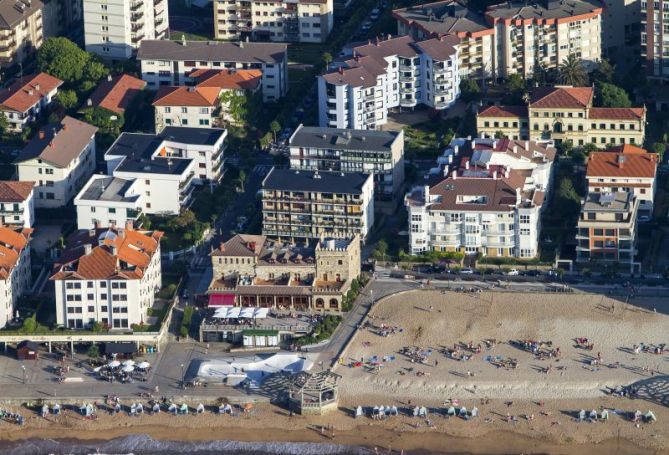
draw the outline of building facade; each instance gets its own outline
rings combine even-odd
[[[83,0],[84,20],[84,37],[86,50],[94,53],[106,60],[123,60],[133,57],[142,40],[166,39],[168,35],[168,0]]]
[[[41,45],[43,41],[43,3],[39,0],[0,0],[0,68],[6,68],[18,63],[27,64],[34,56],[36,51]]]
[[[162,285],[160,254],[160,240],[163,234],[158,231],[136,231],[130,223],[123,227],[82,230],[75,233],[69,238],[65,249],[54,265],[54,272],[50,279],[54,283],[56,304],[56,319],[59,326],[75,329],[89,328],[96,323],[113,330],[128,330],[134,325],[145,325],[148,320],[147,310],[153,305],[155,295]]]
[[[143,40],[140,46],[137,57],[141,65],[142,79],[146,81],[148,88],[154,90],[163,85],[179,86],[188,84],[190,74],[196,69],[231,70],[258,70],[262,71],[261,86],[264,101],[275,101],[285,96],[288,90],[287,45],[274,43],[191,41]]]
[[[607,193],[588,193],[582,203],[581,210],[577,226],[577,234],[576,261],[581,264],[600,265],[613,265],[618,263],[621,267],[621,271],[633,273],[639,269],[635,264],[637,229],[636,222],[639,202],[632,192],[619,191]]]
[[[153,103],[155,131],[159,133],[167,126],[181,127],[185,126],[207,128],[214,126],[219,119],[221,102],[219,89],[214,87],[182,87],[164,86],[159,88]]]
[[[452,37],[415,42],[409,35],[385,40],[378,40],[374,43],[353,48],[353,58],[337,63],[335,68],[318,77],[319,124],[323,127],[362,129],[376,129],[387,123],[388,111],[397,108],[413,108],[421,103],[437,110],[446,109],[454,103],[459,95],[460,79],[458,65],[458,38]]]
[[[262,183],[263,235],[287,239],[297,238],[344,237],[360,236],[363,241],[374,225],[374,193],[372,174],[305,171],[272,168]]]
[[[594,87],[554,86],[534,88],[527,106],[492,106],[482,109],[477,115],[477,133],[483,137],[504,137],[523,140],[552,140],[558,143],[568,140],[576,147],[591,143],[600,148],[622,144],[643,144],[645,138],[646,108],[607,108],[593,107]]]
[[[121,179],[136,181],[135,192],[142,195],[143,204],[136,207],[148,214],[179,214],[182,207],[187,207],[190,202],[195,186],[203,184],[216,184],[223,174],[226,130],[214,128],[167,127],[158,135],[139,133],[122,133],[105,154],[107,165],[107,174]]]
[[[0,225],[7,226],[9,225],[30,228],[33,224],[35,220],[34,207],[34,190],[35,182],[23,181],[0,181]]]
[[[50,37],[65,36],[71,36],[82,31],[83,21],[83,0],[46,0],[42,2],[44,6],[42,18],[43,22],[43,34],[45,39]]]
[[[312,244],[308,241],[296,243],[270,239],[263,235],[238,234],[211,252],[213,279],[208,290],[210,306],[227,305],[289,309],[302,311],[313,310],[341,311],[343,298],[351,287],[352,281],[360,276],[360,240],[358,236],[350,238],[321,238]]]
[[[430,251],[455,252],[496,257],[532,258],[537,256],[541,229],[541,213],[552,191],[552,167],[556,151],[549,145],[526,141],[478,139],[455,139],[438,161],[443,167],[438,167],[433,176],[436,183],[414,188],[405,198],[409,222],[409,245],[411,255]]]
[[[115,177],[100,175],[93,175],[75,198],[74,202],[77,212],[78,229],[83,230],[93,229],[97,227],[121,227],[129,223],[136,225],[144,204],[144,196],[139,190],[139,184],[137,180],[128,180]]]
[[[488,7],[483,18],[456,0],[448,0],[414,6],[394,11],[393,15],[397,20],[399,33],[412,35],[415,39],[455,36],[460,39],[460,74],[479,79],[506,77],[512,74],[519,74],[529,78],[538,64],[548,69],[557,67],[568,55],[573,54],[583,60],[588,69],[593,69],[601,57],[602,41],[602,3],[586,0],[578,0],[567,2],[556,0],[545,0],[529,4],[525,2],[508,2]]]
[[[644,63],[647,75],[652,78],[664,79],[669,77],[669,59],[664,57],[669,53],[669,42],[665,37],[669,28],[669,17],[665,16],[665,12],[664,3],[645,0],[640,0],[640,7],[641,33],[641,56]]]
[[[88,180],[95,170],[95,135],[98,128],[66,115],[61,122],[47,125],[39,130],[33,138],[22,150],[15,161],[18,173],[18,180],[36,182],[35,192],[36,196],[35,203],[35,208],[61,208],[67,205]]]
[[[64,82],[46,73],[39,73],[30,75],[18,80],[6,88],[0,90],[0,115],[4,115],[8,121],[8,129],[13,132],[22,132],[25,126],[37,120],[38,115],[44,111],[51,103],[57,93],[58,89]]]
[[[654,198],[656,189],[657,157],[656,153],[650,153],[639,147],[628,145],[623,145],[600,152],[589,153],[586,175],[588,187],[588,192],[597,193],[616,193],[622,191],[631,193],[639,203],[638,214],[640,220],[648,220],[653,216]]]
[[[404,181],[404,134],[402,129],[398,132],[389,132],[311,127],[305,127],[300,124],[288,141],[291,169],[343,172],[362,172],[374,175],[374,187],[375,209],[390,214],[394,212],[402,190]]]
[[[261,41],[320,43],[325,42],[332,29],[334,21],[333,0],[289,0],[265,2],[254,0],[218,0],[213,2],[214,14],[215,38],[225,40],[244,40],[248,39]]]
[[[20,297],[29,289],[32,281],[30,249],[30,243],[32,232],[30,228],[0,226],[0,328],[5,326],[8,322],[14,318],[16,306]]]

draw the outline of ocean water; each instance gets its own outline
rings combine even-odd
[[[0,446],[0,453],[4,455],[45,455],[49,454],[60,455],[70,454],[74,455],[105,454],[125,455],[129,454],[140,455],[184,455],[188,454],[207,455],[230,455],[234,454],[245,455],[273,455],[277,454],[294,455],[365,455],[374,454],[372,450],[366,448],[331,444],[306,443],[263,442],[211,441],[176,441],[154,440],[149,435],[136,434],[107,441],[90,441],[38,439],[31,439],[18,442],[4,443]]]

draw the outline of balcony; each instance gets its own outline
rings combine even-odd
[[[142,32],[141,34],[137,35],[131,37],[131,41],[134,43],[138,43],[139,42],[146,37],[145,36]]]
[[[130,7],[130,11],[133,12],[135,12],[142,8],[144,5],[143,1],[139,0],[132,3],[131,3]]]
[[[193,179],[195,175],[195,172],[191,172],[186,178],[186,179],[182,181],[179,185],[179,188],[180,192],[184,189],[188,187]]]
[[[143,213],[141,209],[127,209],[126,214],[127,219],[137,220],[142,213]]]
[[[134,21],[139,21],[143,19],[144,13],[142,12],[138,13],[135,13],[131,14],[131,20]]]
[[[6,52],[11,50],[15,48],[16,46],[16,41],[14,40],[12,40],[8,42],[2,42],[0,45],[0,52]]]

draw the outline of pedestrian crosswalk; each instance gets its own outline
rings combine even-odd
[[[272,166],[273,165],[256,165],[253,169],[252,173],[261,177],[264,177],[271,170]]]

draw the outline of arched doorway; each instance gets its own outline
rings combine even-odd
[[[317,298],[315,304],[316,308],[323,309],[325,306],[324,300],[321,298]]]
[[[561,122],[556,122],[553,126],[553,132],[556,133],[562,133],[563,131],[563,126]]]
[[[332,298],[329,302],[329,308],[332,309],[337,309],[339,308],[339,304],[337,300],[338,299]]]

